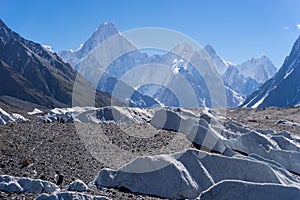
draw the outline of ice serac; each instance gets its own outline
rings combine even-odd
[[[259,89],[251,94],[245,101],[242,105],[244,107],[267,107],[271,106],[284,107],[292,106],[300,104],[300,79],[297,77],[300,73],[300,38],[299,36],[294,44],[289,56],[287,56],[282,66],[279,70],[274,76],[274,77],[269,80],[262,85]]]
[[[262,134],[254,131],[250,131],[245,134],[243,134],[234,139],[231,139],[223,141],[226,145],[235,150],[248,154],[255,154],[260,156],[263,158],[274,161],[293,173],[300,174],[300,155],[299,151],[289,149],[293,146],[297,150],[297,144],[292,140],[283,140],[279,138],[277,134]]]
[[[172,156],[164,155],[153,157],[141,157],[134,160],[128,164],[116,171],[109,169],[105,169],[101,170],[95,181],[96,186],[100,187],[103,186],[108,187],[125,188],[130,190],[130,191],[139,193],[159,196],[169,198],[174,198],[178,199],[187,198],[194,198],[199,195],[198,186],[192,178],[186,168]]]
[[[206,110],[203,110],[201,114],[197,115],[188,110],[182,109],[169,110],[167,109],[161,109],[156,111],[150,122],[154,127],[166,130],[170,130],[183,133],[186,137],[189,140],[195,145],[200,148],[204,149],[208,151],[212,151],[222,153],[226,151],[227,149],[220,139],[218,131],[215,130],[215,128],[221,128],[221,124],[218,124],[218,121],[214,115],[210,113]]]
[[[284,175],[289,172],[282,170],[278,170],[263,162],[243,157],[226,157],[197,150],[190,149],[182,152],[170,155],[151,156],[139,157],[118,170],[105,169],[101,170],[95,180],[96,187],[106,187],[125,188],[133,192],[157,196],[174,199],[197,198],[200,194],[208,189],[216,183],[225,180],[235,180],[259,183],[267,183],[287,185],[289,186],[296,183],[295,179]]]
[[[87,185],[82,181],[79,179],[76,180],[72,182],[67,186],[67,190],[69,191],[84,192],[88,190],[89,189]]]
[[[44,112],[38,109],[39,108],[34,108],[33,111],[27,113],[27,114],[32,115],[42,114]]]
[[[1,175],[0,178],[0,191],[8,192],[13,193],[19,193],[23,192],[32,193],[37,193],[37,194],[45,192],[52,193],[60,189],[54,184],[50,182],[37,179],[26,178],[16,177],[5,175]]]
[[[239,199],[248,200],[264,200],[269,199],[276,200],[280,200],[284,199],[289,200],[294,200],[299,198],[300,194],[300,190],[298,187],[278,185],[279,184],[269,184],[271,183],[263,184],[241,181],[225,180],[227,181],[222,181],[216,184],[204,192],[200,196],[200,200],[216,200],[214,199],[223,200],[228,200],[226,199],[234,200],[241,200]]]
[[[86,200],[109,200],[109,198],[102,196],[97,196],[89,195],[84,193],[70,192],[56,192],[58,193],[47,194],[43,194],[37,197],[36,200],[67,200],[71,199]]]

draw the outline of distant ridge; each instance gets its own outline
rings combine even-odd
[[[16,107],[18,106],[18,99],[24,102],[29,102],[30,107],[37,105],[48,108],[72,106],[72,98],[73,86],[77,75],[78,88],[80,94],[90,94],[94,93],[93,87],[82,77],[75,72],[70,65],[65,63],[57,54],[53,53],[39,44],[25,39],[7,27],[5,23],[0,19],[0,101]],[[96,92],[96,106],[101,106],[110,105],[111,101],[110,95],[100,92]],[[82,100],[78,102],[78,104],[87,105],[83,97]]]
[[[273,106],[280,107],[286,107],[298,105],[300,104],[300,77],[299,79],[300,71],[300,35],[294,44],[289,56],[287,56],[282,66],[279,70],[275,75],[275,76],[266,82],[256,91],[249,96],[242,105],[244,107],[251,107],[256,108],[256,107],[260,108]]]

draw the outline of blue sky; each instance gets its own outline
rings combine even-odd
[[[102,22],[109,21],[115,24],[120,31],[144,27],[162,27],[176,30],[188,35],[203,45],[208,43],[214,46],[220,56],[233,63],[239,63],[251,58],[266,54],[280,68],[284,58],[288,55],[295,40],[300,34],[300,17],[300,0],[185,0],[118,0],[103,1],[99,0],[0,0],[0,18],[10,27],[24,37],[43,44],[51,45],[55,51],[66,49],[77,49],[81,43],[85,41]]]

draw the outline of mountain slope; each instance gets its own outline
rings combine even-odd
[[[263,83],[274,76],[277,70],[277,69],[272,62],[267,56],[263,55],[261,57],[257,58],[252,58],[252,59],[238,65],[236,67],[240,72],[243,76],[252,78],[253,79],[259,83],[261,84]]]
[[[229,65],[229,63],[225,61],[217,54],[215,50],[212,46],[208,44],[204,48],[206,51],[210,56],[212,60],[216,66],[216,67],[218,71],[221,76],[225,73],[226,70]]]
[[[75,79],[77,79],[77,92],[83,94],[92,94],[94,91],[92,86],[72,69],[71,66],[65,63],[54,53],[52,53],[39,44],[33,42],[25,39],[10,29],[0,20],[0,69],[1,75],[0,96],[8,96],[49,108],[70,106],[72,102],[72,93]],[[96,101],[97,105],[109,105],[110,101],[109,95],[102,93],[98,93]],[[87,104],[82,100],[77,100],[77,104]]]
[[[135,62],[137,58],[142,54],[123,36],[119,32],[112,23],[105,22],[104,21],[80,48],[74,52],[72,51],[63,51],[59,53],[67,63],[68,62],[95,87],[100,91],[103,91],[113,95],[114,88],[124,70],[128,69],[128,66]],[[141,107],[152,107],[155,105],[159,105],[153,98],[139,93],[135,89],[130,86],[120,82],[119,87],[122,87],[121,91],[122,94],[115,95],[115,97],[127,103],[127,105]],[[115,57],[118,58],[118,53],[125,49],[134,51],[128,55],[121,56],[121,60],[117,65],[118,70],[113,70],[113,72],[106,72],[110,60],[114,60]],[[131,96],[124,96],[125,90],[127,93],[131,92]],[[109,46],[103,46],[104,41],[110,41],[105,43],[105,44],[109,43]]]
[[[249,95],[257,89],[260,85],[257,81],[249,77],[246,77],[241,74],[237,67],[233,66],[229,66],[223,75],[223,80],[225,85],[229,87],[233,90],[237,92],[239,94],[243,96],[245,96]]]
[[[188,52],[190,59],[197,63],[201,62],[206,59],[202,53],[196,52],[183,44],[178,45],[172,50],[163,55],[155,55],[151,56],[140,51],[132,44],[112,26],[104,31],[99,30],[105,25],[101,25],[84,44],[80,49],[71,54],[75,55],[91,41],[93,45],[88,45],[92,48],[87,48],[86,54],[75,64],[72,59],[74,69],[79,71],[89,82],[100,90],[111,94],[122,100],[127,100],[127,103],[135,105],[151,106],[159,104],[176,107],[180,106],[179,102],[174,93],[169,87],[173,87],[176,91],[176,95],[181,96],[186,93],[186,88],[181,84],[175,84],[181,79],[185,79],[196,95],[199,106],[211,106],[211,101],[209,92],[206,84],[201,76],[188,60],[185,61],[181,56]],[[115,86],[118,81],[123,88],[120,95],[115,93]],[[111,37],[103,45],[102,37],[94,37],[98,34],[104,34]],[[155,81],[159,80],[158,84],[166,87],[157,87],[157,84],[146,84],[154,81],[153,77],[155,77]],[[144,65],[150,65],[140,72],[137,68]],[[131,92],[134,96],[123,95],[124,91]],[[161,65],[171,68],[162,72]],[[125,80],[122,80],[128,72],[132,75]],[[230,105],[235,104],[233,101],[230,100]],[[152,100],[147,96],[151,93]],[[213,69],[215,75],[220,75]],[[230,98],[234,96],[233,93],[230,93]],[[235,98],[234,102],[239,102]],[[224,62],[219,58],[220,62]],[[186,105],[189,105],[186,100]]]
[[[151,81],[150,77],[154,76],[164,84],[167,80],[177,79],[180,76],[185,78],[191,85],[197,96],[199,105],[206,106],[210,106],[210,98],[205,84],[202,77],[197,74],[189,62],[174,54],[180,55],[180,52],[168,52],[163,55],[155,55],[151,56],[144,53],[139,50],[120,33],[112,23],[102,23],[85,43],[76,51],[66,51],[60,52],[60,55],[68,62],[95,87],[112,95],[115,88],[116,83],[122,79],[128,73],[132,73],[137,66],[150,65],[155,68],[153,65],[161,64],[172,69],[174,77],[170,79],[170,77],[166,78],[166,74],[153,72],[153,70],[146,69],[138,74],[134,73],[130,79],[137,79],[145,81],[143,82]],[[251,60],[236,66],[225,61],[219,56],[211,45],[207,45],[203,48],[209,56],[214,66],[210,66],[215,68],[219,75],[223,76],[224,87],[227,98],[227,105],[231,107],[237,107],[243,100],[248,95],[257,89],[265,80],[269,79],[276,69],[272,63],[266,56],[256,59]],[[124,91],[134,91],[135,97],[126,97],[120,93],[118,98],[129,103],[128,99],[139,99],[141,103],[135,102],[136,105],[142,105],[151,106],[156,104],[157,102],[151,100],[146,96],[151,93],[151,97],[163,105],[176,107],[179,105],[178,100],[168,88],[161,87],[157,87],[157,84],[151,84],[146,86],[129,84],[123,81]],[[197,57],[197,52],[190,50],[191,57]],[[174,50],[177,48],[184,48],[184,44],[175,46]],[[128,83],[134,80],[127,80]],[[198,56],[198,60],[202,59]],[[102,43],[106,40],[105,44]]]
[[[300,104],[300,81],[299,77],[300,71],[300,36],[298,38],[293,46],[292,50],[289,56],[285,60],[282,66],[279,71],[275,75],[275,76],[262,85],[259,89],[249,96],[243,104],[242,106],[247,107],[267,107],[271,106],[284,107],[292,106]]]
[[[260,85],[270,78],[275,74],[277,69],[273,64],[268,57],[264,56],[264,55],[259,58],[253,58],[243,63],[236,65],[230,63],[225,61],[217,54],[215,50],[212,46],[208,44],[204,48],[211,58],[217,69],[220,75],[222,75],[227,97],[227,105],[231,107],[235,107],[242,103],[246,97],[256,90]]]
[[[80,59],[84,58],[87,54],[102,42],[111,37],[114,35],[119,34],[119,32],[113,24],[109,22],[103,22],[95,31],[80,47],[80,48],[75,51],[71,50],[67,50],[58,52],[58,54],[64,61],[68,63],[73,67],[75,67],[80,61]]]

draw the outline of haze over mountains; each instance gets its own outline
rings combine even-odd
[[[176,93],[170,89],[170,79],[179,80],[180,76],[189,83],[196,97],[199,107],[213,107],[208,84],[203,76],[197,73],[193,65],[179,56],[181,51],[185,51],[196,61],[205,60],[201,53],[184,44],[179,44],[172,50],[161,55],[150,55],[140,51],[123,36],[112,23],[107,22],[100,25],[87,41],[76,51],[71,50],[59,52],[62,59],[48,47],[27,40],[11,30],[0,20],[0,32],[1,36],[0,47],[1,52],[0,56],[1,84],[10,86],[0,88],[0,100],[5,103],[14,106],[29,104],[33,107],[63,107],[71,105],[73,86],[78,70],[83,77],[78,75],[82,91],[93,93],[93,87],[104,92],[97,92],[96,105],[111,105],[111,96],[116,90],[116,85],[126,93],[115,97],[130,106],[145,107],[162,106],[181,107],[181,103],[177,93],[184,93],[185,89],[177,86]],[[280,70],[276,73],[277,69],[266,55],[257,58],[253,58],[240,64],[233,64],[223,59],[210,44],[204,47],[215,67],[216,76],[223,80],[226,99],[226,106],[231,107],[243,106],[252,107],[262,107],[275,106],[284,107],[298,105],[300,101],[298,80],[296,76],[299,67],[299,38],[294,45],[290,55],[285,60]],[[111,37],[115,38],[116,45],[132,51],[116,59],[107,67],[101,56],[103,49],[99,46],[104,41]],[[123,75],[131,71],[135,81],[140,80],[147,82],[151,82],[150,76],[155,76],[160,80],[164,80],[166,84],[138,84]],[[160,65],[168,66],[172,73],[167,76],[154,70]],[[149,69],[140,72],[132,70],[141,65],[150,65]],[[107,58],[113,58],[114,54],[106,54]],[[71,64],[73,68],[62,61],[63,60]],[[116,100],[117,104],[123,104]]]
[[[140,51],[123,36],[119,32],[113,24],[106,22],[99,26],[96,30],[78,50],[74,51],[71,50],[59,52],[59,55],[67,62],[68,62],[94,85],[98,89],[112,94],[116,84],[125,73],[140,65],[151,64],[149,65],[161,64],[172,68],[174,76],[183,76],[192,86],[196,94],[199,106],[211,106],[208,91],[199,93],[199,88],[205,88],[205,82],[200,83],[202,78],[199,79],[192,69],[192,66],[187,67],[190,63],[184,62],[180,56],[175,56],[173,51],[176,47],[170,52],[166,52],[166,54],[150,56]],[[219,75],[223,76],[223,80],[225,85],[225,93],[227,101],[225,106],[236,107],[242,103],[247,96],[253,92],[263,83],[275,74],[276,68],[269,59],[265,56],[256,59],[254,58],[239,65],[235,65],[223,60],[211,45],[203,47],[209,55],[214,64]],[[180,106],[178,100],[174,94],[169,90],[161,85],[147,85],[142,88],[136,87],[136,91],[131,87],[121,81],[123,86],[137,94],[145,95],[148,97],[149,95],[162,105],[176,107]],[[103,66],[101,54],[109,54],[108,57],[112,57],[111,52],[105,52],[98,46],[106,39],[111,37],[114,36],[115,44],[118,48],[130,49],[132,51],[113,62],[109,67]],[[144,70],[141,74],[135,74],[135,78],[146,79],[147,76],[153,76],[153,70],[147,74]],[[193,49],[188,47],[186,48],[191,56],[195,53]],[[147,101],[144,101],[142,96],[138,99],[143,102],[143,105],[148,106]],[[177,48],[184,48],[182,43]],[[150,106],[157,105],[153,101]],[[162,73],[154,76],[164,76]],[[137,102],[132,104],[138,105]]]
[[[267,107],[272,106],[283,107],[287,107],[296,105],[300,105],[300,81],[299,77],[300,71],[300,36],[296,41],[289,56],[287,56],[282,66],[278,72],[271,79],[266,82],[256,91],[248,97],[242,106],[249,107]]]

